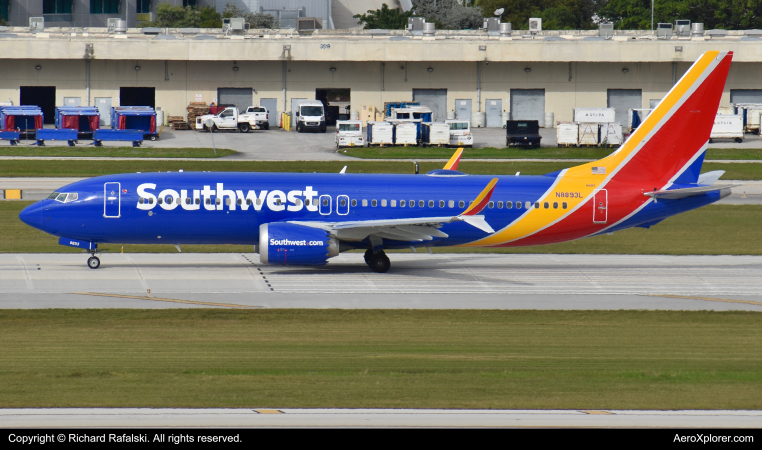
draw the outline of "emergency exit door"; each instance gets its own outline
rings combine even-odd
[[[595,191],[594,196],[594,208],[593,223],[607,223],[607,190],[602,189]]]
[[[109,218],[120,218],[120,200],[121,194],[120,187],[120,183],[116,182],[104,183],[104,217]]]

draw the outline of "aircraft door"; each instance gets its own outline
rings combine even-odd
[[[595,191],[593,201],[594,205],[593,223],[607,223],[607,190],[602,189]]]
[[[331,214],[332,208],[332,198],[328,195],[323,195],[319,197],[319,213],[322,215],[327,215]]]
[[[104,183],[104,217],[109,218],[120,218],[120,202],[121,192],[120,183],[115,182]]]
[[[345,195],[339,195],[337,198],[337,214],[342,215],[347,215],[349,212],[349,197]]]

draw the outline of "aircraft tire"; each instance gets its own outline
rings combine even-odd
[[[100,265],[100,261],[98,257],[94,256],[91,256],[87,261],[88,267],[92,269],[98,269]]]
[[[373,271],[379,273],[383,273],[387,272],[390,268],[390,261],[388,257],[382,252],[374,255],[374,256],[370,261],[369,265]]]
[[[369,266],[370,266],[370,262],[373,256],[373,250],[371,249],[367,249],[364,255],[364,257],[365,263]]]

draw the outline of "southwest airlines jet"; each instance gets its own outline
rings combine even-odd
[[[352,249],[365,250],[365,261],[374,272],[386,272],[391,266],[384,250],[414,247],[516,247],[563,242],[635,227],[649,228],[668,217],[713,203],[730,194],[730,185],[713,185],[723,172],[700,173],[711,130],[732,59],[732,52],[711,51],[703,54],[620,148],[604,159],[541,176],[472,176],[457,171],[460,149],[443,169],[420,175],[362,174],[296,174],[188,172],[122,174],[97,177],[71,184],[21,211],[20,219],[27,224],[60,238],[59,244],[80,248],[91,254],[88,267],[99,268],[98,245],[104,243],[131,244],[208,244],[252,244],[264,264],[291,265],[322,265],[341,252]]]

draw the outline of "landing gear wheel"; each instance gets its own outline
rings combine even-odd
[[[390,261],[383,251],[374,255],[369,264],[370,268],[375,272],[379,273],[383,273],[387,272],[390,268]]]
[[[239,125],[239,131],[242,133],[247,133],[250,129],[250,125],[247,123],[243,123]]]
[[[87,261],[88,267],[92,269],[96,269],[100,267],[100,262],[99,258],[95,256],[91,256]]]
[[[370,262],[374,254],[372,249],[367,249],[364,255],[364,257],[365,263],[370,266]]]

